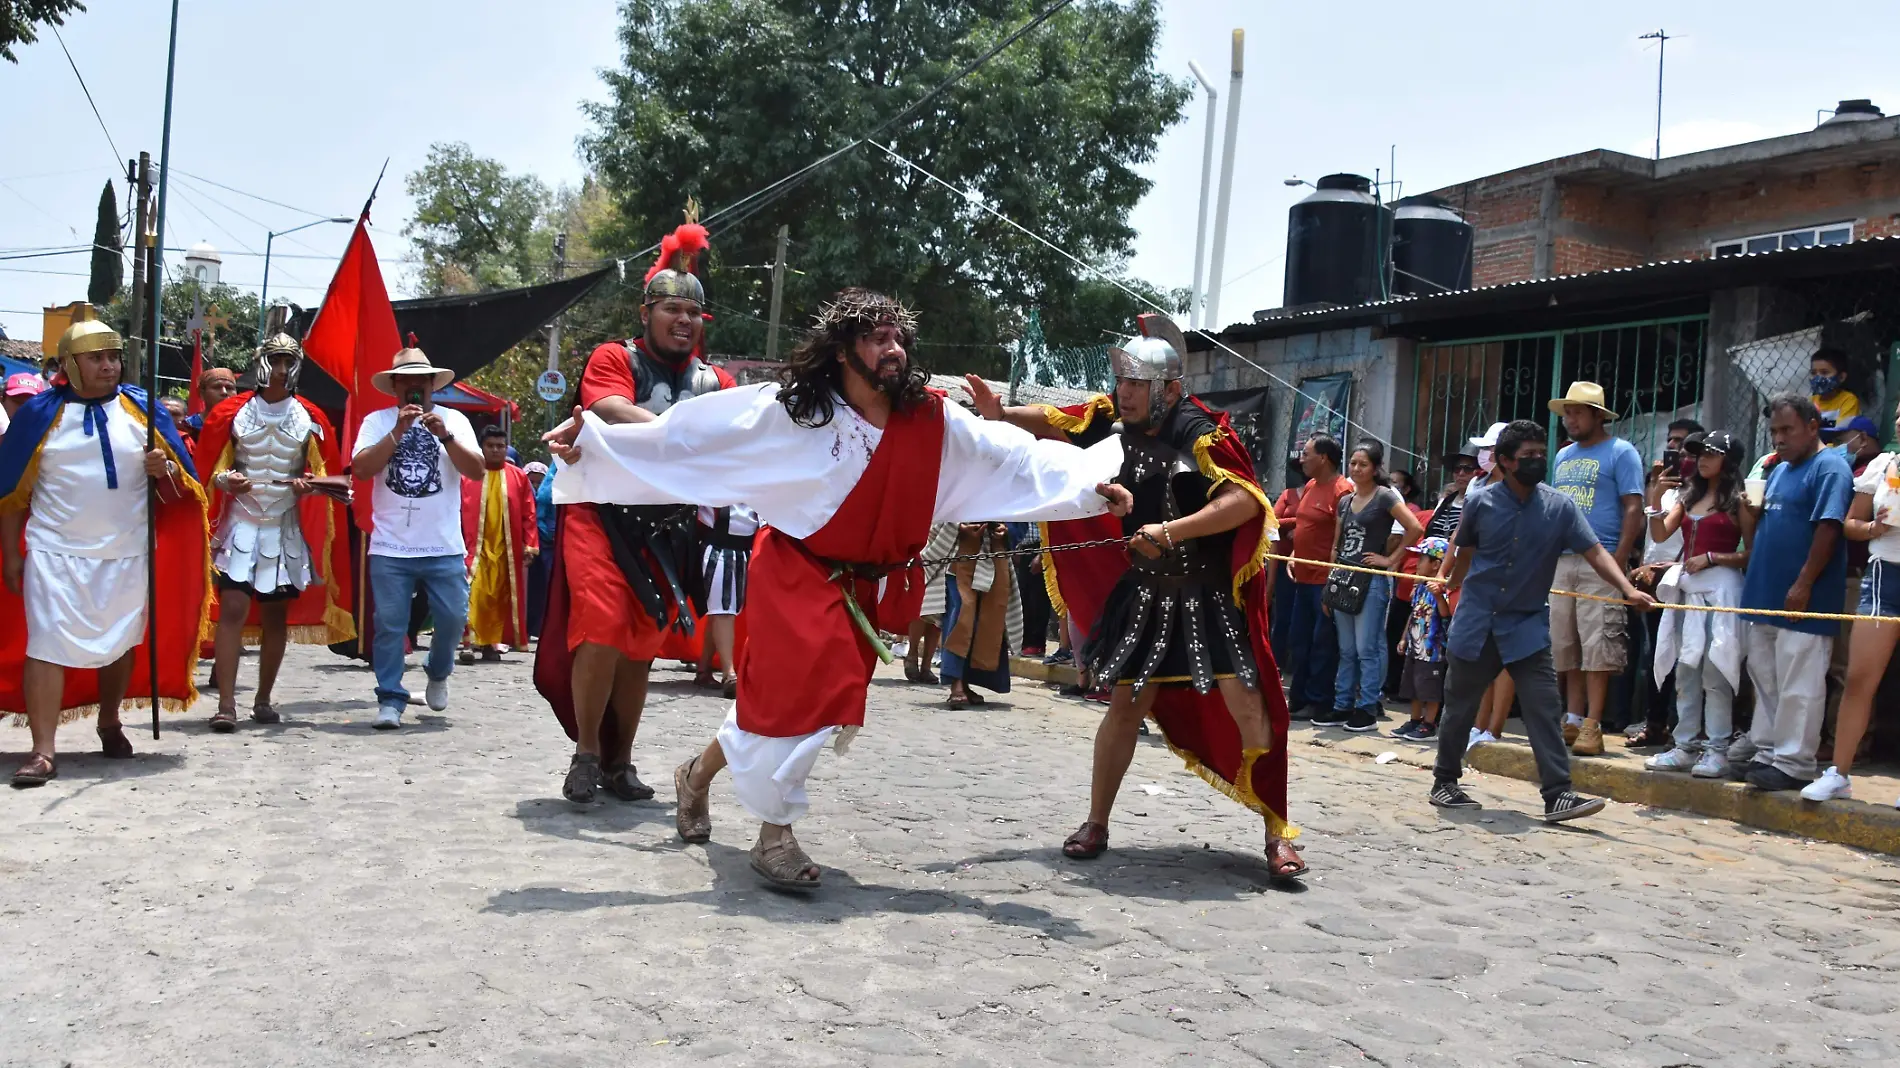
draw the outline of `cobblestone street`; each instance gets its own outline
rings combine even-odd
[[[800,839],[824,869],[824,889],[808,900],[761,889],[745,858],[755,830],[722,780],[714,787],[714,842],[685,847],[673,835],[671,769],[709,738],[724,710],[673,667],[659,670],[635,757],[657,799],[576,811],[558,796],[569,745],[531,688],[527,656],[458,669],[447,713],[414,706],[402,732],[373,733],[370,674],[322,650],[293,648],[276,698],[286,723],[211,736],[200,713],[169,719],[163,740],[132,732],[139,758],[116,766],[97,757],[89,721],[62,731],[61,779],[38,791],[7,792],[0,849],[0,1063],[11,1065],[675,1064],[1084,1065],[1810,1065],[1900,1063],[1900,867],[1891,859],[1626,804],[1563,830],[1542,825],[1532,785],[1481,774],[1466,780],[1486,810],[1447,816],[1425,805],[1426,771],[1302,744],[1293,752],[1293,815],[1313,872],[1302,892],[1268,888],[1257,820],[1198,782],[1153,738],[1144,740],[1122,795],[1110,853],[1094,863],[1064,861],[1058,845],[1085,813],[1094,711],[1033,686],[960,713],[888,670],[873,684],[870,722],[848,754],[820,761]],[[8,727],[0,759],[17,763],[27,736]]]

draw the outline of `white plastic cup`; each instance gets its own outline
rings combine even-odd
[[[1745,479],[1745,486],[1746,499],[1751,506],[1759,509],[1763,506],[1765,497],[1766,479]]]

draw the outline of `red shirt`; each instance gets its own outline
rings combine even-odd
[[[1337,529],[1337,505],[1340,497],[1353,491],[1352,483],[1347,478],[1336,476],[1330,488],[1322,487],[1317,480],[1309,480],[1303,490],[1294,517],[1295,525],[1292,537],[1293,556],[1309,560],[1331,560]],[[1331,571],[1327,565],[1293,564],[1293,577],[1297,583],[1312,585],[1323,584]]]

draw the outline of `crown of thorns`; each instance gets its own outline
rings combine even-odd
[[[817,332],[826,333],[845,328],[869,329],[887,323],[907,332],[914,332],[918,324],[918,315],[894,299],[879,295],[854,295],[837,298],[821,306],[815,325]]]

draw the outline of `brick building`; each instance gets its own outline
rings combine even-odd
[[[1832,117],[1812,131],[1656,160],[1601,149],[1567,156],[1449,186],[1432,192],[1464,214],[1476,230],[1473,281],[1476,287],[1674,260],[1838,243],[1900,233],[1900,116],[1886,117],[1868,101],[1843,101]]]

